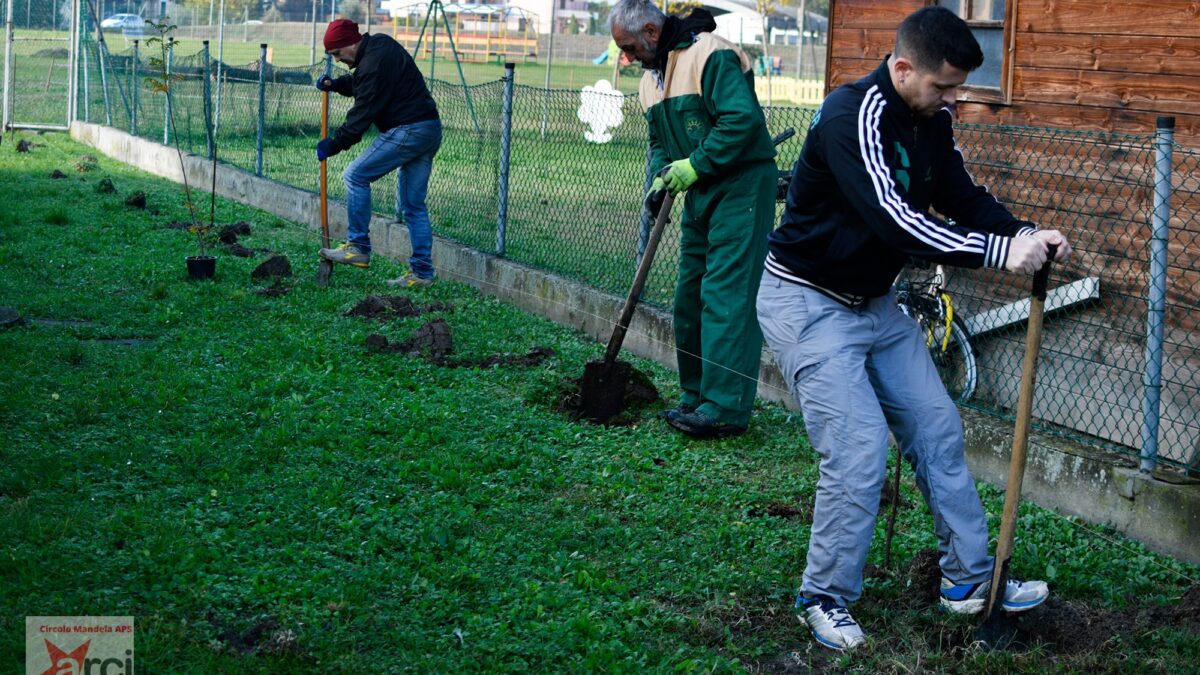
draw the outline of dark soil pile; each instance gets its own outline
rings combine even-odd
[[[453,342],[452,331],[444,319],[439,318],[422,325],[411,338],[398,342],[389,342],[386,337],[379,334],[371,334],[366,339],[366,344],[369,350],[376,352],[399,353],[421,358],[436,366],[451,368],[487,368],[503,366],[533,367],[542,363],[555,354],[553,348],[538,346],[521,355],[509,354],[494,354],[481,358],[448,358],[453,351]]]
[[[794,519],[800,523],[812,523],[812,512],[811,503],[791,502],[784,502],[774,501],[758,506],[750,508],[747,514],[751,517],[759,517],[766,516],[787,519]]]
[[[106,194],[116,193],[115,186],[110,178],[104,178],[97,182],[95,189],[97,193]]]
[[[135,191],[124,201],[125,205],[136,208],[143,209],[146,207],[146,196],[144,192],[140,191]]]
[[[281,255],[274,255],[255,268],[251,273],[251,280],[258,281],[281,277],[289,277],[293,275],[288,257]]]
[[[6,328],[23,325],[29,323],[19,313],[15,308],[6,306],[0,307],[0,328]]]
[[[281,627],[273,618],[263,618],[256,621],[244,631],[225,626],[221,620],[211,614],[208,619],[218,630],[217,641],[231,652],[244,655],[263,654],[298,654],[302,652],[295,631]]]
[[[251,233],[251,224],[245,221],[239,221],[235,223],[222,226],[218,229],[217,239],[224,244],[233,244],[238,243],[238,236],[249,236]]]
[[[67,174],[66,174],[56,168],[49,176],[52,179],[62,179],[67,178]]]
[[[1125,640],[1133,640],[1136,636],[1166,627],[1177,628],[1192,634],[1200,634],[1200,585],[1193,585],[1183,596],[1178,604],[1164,607],[1138,605],[1134,603],[1127,607],[1114,609],[1094,608],[1082,603],[1059,600],[1052,595],[1042,606],[1013,617],[1017,630],[1015,642],[1019,645],[1045,644],[1056,653],[1069,654],[1092,652],[1103,649],[1105,644],[1119,637]]]
[[[343,316],[356,316],[369,319],[382,320],[415,316],[436,311],[452,311],[452,306],[445,303],[437,302],[417,308],[409,297],[401,296],[371,295],[360,301],[350,310],[346,312]]]
[[[450,328],[444,319],[439,318],[422,325],[411,338],[399,342],[391,343],[382,335],[372,334],[367,337],[366,344],[370,351],[400,353],[423,358],[429,362],[439,366],[444,365],[446,357],[453,351],[453,340]]]
[[[622,402],[622,413],[606,423],[607,426],[627,426],[637,422],[645,409],[661,400],[661,396],[647,373],[629,365],[629,374]],[[576,419],[588,419],[584,414],[583,406],[582,387],[584,378],[582,376],[564,381],[555,396],[554,410],[567,413]]]

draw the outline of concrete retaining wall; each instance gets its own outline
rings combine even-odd
[[[1126,458],[1105,456],[1058,438],[1036,435],[1030,439],[1022,495],[1043,506],[1095,523],[1108,525],[1156,550],[1200,565],[1200,483],[1195,481],[1177,484],[1139,474],[1136,470],[1123,467]],[[567,279],[436,237],[433,253],[439,274],[468,284],[519,307],[606,341],[624,299]],[[218,166],[217,193],[313,228],[319,228],[318,196],[229,166]],[[122,162],[177,182],[183,177],[175,150],[107,127],[76,122],[71,128],[71,136]],[[1001,486],[1007,481],[1012,424],[966,409],[963,414],[969,462],[976,478]],[[639,306],[624,344],[625,350],[674,368],[675,360],[670,315],[661,309]],[[404,259],[409,253],[406,228],[377,216],[371,224],[374,253]],[[786,384],[768,354],[764,352],[759,388],[759,397],[794,407]],[[206,187],[211,181],[211,164],[200,157],[184,155],[189,183]],[[339,206],[329,209],[333,236],[345,236],[345,209]]]

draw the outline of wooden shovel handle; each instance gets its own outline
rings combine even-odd
[[[1050,268],[1058,246],[1050,245],[1046,262],[1034,276],[1032,290],[1025,351],[1016,417],[1011,458],[991,586],[984,614],[988,618],[996,611],[1007,583],[1008,562],[1011,555],[1015,529],[1015,523],[1026,462],[1026,455],[1032,412],[1032,402],[1035,389],[1037,362],[1042,338],[1043,314]]]
[[[674,198],[668,193],[664,197],[648,239],[641,261],[636,272],[634,281],[619,318],[608,343],[604,359],[607,368],[611,368],[621,347],[646,281],[665,226],[668,221]]]

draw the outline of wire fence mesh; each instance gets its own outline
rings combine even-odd
[[[1200,279],[1200,157],[1195,150],[1174,146],[1170,220],[1167,226],[1162,345],[1147,341],[1151,279],[1150,241],[1155,210],[1155,138],[1004,126],[959,125],[958,142],[972,173],[1020,217],[1066,232],[1076,251],[1071,261],[1054,269],[1051,288],[1060,288],[1047,316],[1035,411],[1043,429],[1136,457],[1151,444],[1142,431],[1153,408],[1149,373],[1161,357],[1161,421],[1156,436],[1160,463],[1182,469],[1199,469],[1200,341],[1196,332]],[[646,125],[636,96],[514,86],[506,225],[499,243],[500,153],[505,82],[499,80],[474,86],[431,80],[446,131],[429,190],[429,209],[439,235],[525,263],[616,293],[626,293],[636,265],[641,234],[648,225],[641,212],[646,164]],[[320,95],[310,84],[323,65],[283,69],[259,62],[217,69],[200,54],[174,55],[171,99],[183,149],[206,153],[206,98],[221,97],[219,117],[213,120],[220,160],[251,171],[256,170],[260,72],[264,67],[262,163],[265,177],[315,191],[317,171],[313,150],[320,135]],[[1021,368],[1028,280],[993,271],[955,271],[948,285],[957,315],[967,321],[979,367],[979,386],[969,405],[1004,418],[1015,408]],[[162,142],[165,98],[130,75],[149,71],[144,48],[136,59],[129,49],[108,57],[91,41],[81,86],[90,104],[78,110],[81,118],[131,131],[135,109],[138,135]],[[778,166],[787,170],[797,158],[814,109],[776,106],[765,110],[771,134],[793,127],[798,134],[779,147]],[[666,233],[644,292],[648,303],[668,304],[673,294],[679,229]],[[375,185],[375,211],[395,214],[395,174]],[[348,151],[330,160],[330,198],[344,199],[344,188],[336,178],[355,153]],[[330,120],[335,128],[352,101],[334,94]]]

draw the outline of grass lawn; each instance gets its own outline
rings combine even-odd
[[[338,269],[328,290],[315,287],[317,236],[269,214],[218,199],[217,222],[250,221],[253,232],[240,243],[288,254],[296,274],[285,297],[260,297],[248,274],[260,261],[219,253],[217,281],[188,282],[182,258],[195,252],[193,236],[163,225],[184,218],[180,188],[102,158],[94,168],[80,157],[97,154],[60,135],[14,135],[0,145],[0,301],[34,322],[0,331],[0,578],[0,665],[20,669],[25,615],[134,615],[141,672],[692,672],[850,670],[861,672],[1195,672],[1200,659],[1198,568],[1149,552],[1134,542],[1024,503],[1013,565],[1016,575],[1049,579],[1057,595],[1022,624],[1036,640],[1016,651],[989,655],[968,644],[976,622],[943,616],[930,605],[932,524],[909,472],[904,477],[892,568],[882,569],[884,519],[880,521],[864,596],[853,610],[872,640],[853,656],[838,656],[815,646],[789,609],[806,550],[817,464],[796,415],[775,405],[761,406],[746,437],[722,443],[684,441],[648,412],[625,427],[597,428],[554,411],[559,387],[603,351],[596,342],[449,281],[407,293],[416,304],[447,303],[453,309],[381,323],[343,314],[403,267],[380,259],[367,272]],[[443,317],[453,330],[457,357],[480,357],[550,346],[556,356],[534,367],[444,368],[410,356],[367,352],[367,334],[406,339],[431,317]],[[669,398],[675,395],[671,373],[638,360]],[[996,528],[1002,495],[986,485],[981,491]],[[146,211],[123,205],[137,189],[147,194]],[[101,178],[113,180],[115,195],[96,192]],[[20,138],[36,144],[27,155],[14,150]]]

